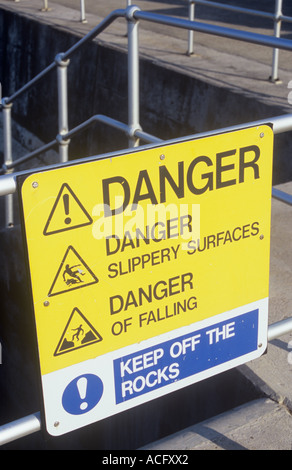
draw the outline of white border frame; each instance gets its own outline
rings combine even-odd
[[[238,366],[261,356],[267,348],[268,313],[268,298],[260,300],[237,308],[232,310],[146,340],[140,343],[131,345],[103,355],[42,376],[42,380],[46,425],[48,433],[54,436],[58,436],[80,428],[152,400]],[[220,322],[230,320],[255,309],[259,310],[258,327],[258,347],[254,351],[195,374],[186,378],[181,379],[118,404],[115,401],[115,388],[113,360],[135,353],[150,347],[157,346],[162,343],[216,324]],[[66,412],[62,405],[62,396],[68,384],[82,374],[91,374],[98,375],[102,381],[104,386],[103,395],[95,407],[86,413],[78,415],[73,415]]]

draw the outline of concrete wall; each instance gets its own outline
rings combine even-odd
[[[58,439],[47,440],[39,433],[6,446],[10,448],[134,449],[256,397],[258,393],[237,371],[233,370],[159,399]],[[34,323],[30,303],[29,285],[20,226],[0,231],[0,339],[3,351],[3,363],[0,367],[0,425],[39,410],[41,406],[38,390],[38,363],[35,345]],[[263,104],[255,106],[253,101],[239,95],[218,89],[203,82],[163,68],[143,59],[140,64],[141,76],[141,125],[145,131],[166,139],[217,128],[282,113]],[[70,64],[69,72],[69,95],[70,129],[95,113],[102,113],[127,123],[127,94],[126,55],[114,49],[104,47],[94,42],[75,55]],[[73,35],[47,25],[38,23],[0,8],[0,80],[3,86],[3,96],[8,96],[52,62],[57,53],[68,49],[78,38]],[[57,104],[56,74],[52,73],[48,80],[14,104],[14,116],[18,123],[46,142],[54,138],[57,132]],[[126,140],[118,133],[99,125],[72,141],[70,158],[85,156],[126,147]],[[277,162],[275,170],[275,182],[291,179],[292,170],[285,157],[288,144],[284,137],[277,145]]]

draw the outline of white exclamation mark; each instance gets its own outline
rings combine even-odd
[[[77,386],[78,390],[81,400],[84,400],[86,396],[87,388],[87,380],[85,377],[81,377],[77,382]],[[85,410],[88,406],[88,404],[86,401],[82,401],[81,405],[80,403],[80,408],[81,410]]]

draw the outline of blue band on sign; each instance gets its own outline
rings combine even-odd
[[[170,384],[232,360],[256,350],[258,346],[258,309],[257,309],[233,318],[187,334],[140,351],[114,360],[115,391],[117,404]]]
[[[69,413],[74,415],[78,415],[83,414],[88,412],[95,407],[100,400],[102,396],[103,392],[103,383],[99,377],[93,374],[83,374],[70,382],[65,389],[62,398],[62,404],[64,409]]]

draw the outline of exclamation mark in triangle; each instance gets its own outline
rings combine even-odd
[[[50,235],[92,224],[93,220],[92,219],[79,199],[71,188],[66,182],[61,187],[61,188],[56,198],[46,223],[43,233],[45,235]]]
[[[67,216],[69,215],[69,196],[68,194],[64,194],[63,197],[64,208],[65,214]],[[71,223],[71,219],[70,217],[66,217],[65,220],[64,221],[67,225]]]

